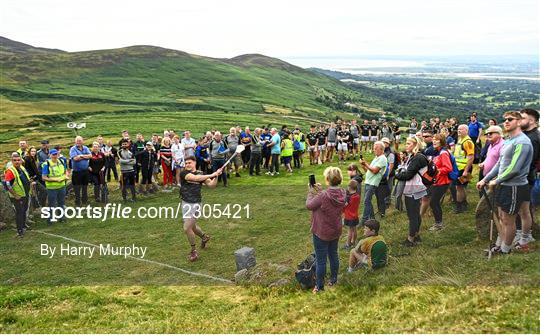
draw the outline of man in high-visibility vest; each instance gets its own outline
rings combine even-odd
[[[9,196],[15,208],[16,215],[17,237],[22,238],[27,228],[29,228],[26,223],[27,217],[26,213],[28,208],[30,191],[32,184],[36,184],[30,178],[26,170],[22,164],[23,161],[21,156],[18,152],[14,152],[11,156],[12,165],[5,171],[5,186],[9,193]]]
[[[475,145],[471,138],[468,135],[468,126],[464,124],[458,126],[458,141],[455,147],[454,152],[457,167],[459,171],[459,175],[458,179],[454,181],[457,193],[456,198],[457,198],[455,210],[455,213],[459,213],[466,212],[468,209],[465,188],[471,179],[473,167],[474,155],[474,149]]]
[[[23,159],[23,161],[26,154],[28,147],[27,141],[23,140],[22,140],[20,141],[19,142],[19,148],[16,152],[20,155],[21,159]],[[24,161],[22,163],[24,166]]]
[[[55,208],[63,208],[65,204],[66,191],[67,167],[64,162],[65,161],[59,159],[59,153],[57,149],[52,149],[50,152],[50,158],[42,164],[42,178],[45,182],[48,196],[48,205],[53,212]],[[52,224],[51,218],[47,223]]]

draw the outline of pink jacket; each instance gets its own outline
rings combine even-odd
[[[341,219],[342,211],[346,204],[346,191],[339,187],[329,187],[329,188],[317,194],[309,191],[306,202],[306,208],[312,212],[311,221],[311,232],[323,241],[331,241],[337,239],[341,236],[342,228]]]

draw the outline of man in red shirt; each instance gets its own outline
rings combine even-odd
[[[10,199],[15,207],[17,230],[17,237],[22,238],[26,229],[30,227],[26,224],[28,206],[29,202],[30,188],[36,182],[32,182],[22,163],[22,158],[20,154],[14,151],[11,156],[11,161],[12,165],[5,171],[5,176],[4,181],[6,189],[8,190]]]

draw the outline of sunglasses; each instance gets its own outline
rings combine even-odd
[[[421,137],[425,138],[429,138],[433,136],[430,135],[425,135]]]
[[[509,118],[505,118],[504,121],[507,122],[511,122],[518,119],[510,117]]]

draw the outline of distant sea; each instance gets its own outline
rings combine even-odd
[[[444,57],[423,57],[415,59],[412,55],[401,58],[393,56],[383,56],[379,57],[282,57],[286,61],[303,68],[310,68],[314,67],[353,74],[378,75],[395,75],[453,77],[477,79],[505,79],[540,80],[539,65],[538,57],[530,56],[503,56],[499,57],[493,56],[473,56],[469,58],[464,56]]]

